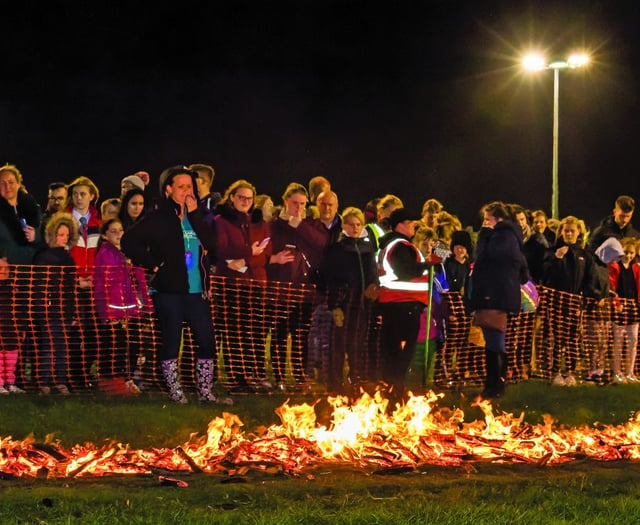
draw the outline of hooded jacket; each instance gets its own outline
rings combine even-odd
[[[508,312],[518,312],[521,307],[521,298],[520,285],[528,281],[529,275],[526,260],[521,250],[523,245],[521,227],[510,221],[504,220],[499,222],[492,228],[482,228],[479,233],[477,242],[476,255],[472,276],[471,295],[469,305],[470,310],[485,309],[496,309]]]

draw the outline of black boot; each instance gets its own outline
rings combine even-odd
[[[504,352],[496,352],[497,360],[498,365],[497,366],[498,373],[495,391],[495,397],[500,397],[504,395],[505,391],[507,377],[508,359],[508,355]]]
[[[485,349],[486,378],[484,385],[484,389],[480,394],[482,398],[492,398],[501,396],[499,385],[500,375],[500,370],[499,353]]]

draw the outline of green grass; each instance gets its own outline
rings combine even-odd
[[[222,475],[174,474],[190,484],[186,489],[159,485],[157,475],[43,479],[0,479],[0,524],[8,523],[187,523],[262,523],[279,524],[302,523],[476,524],[527,523],[637,523],[640,519],[640,463],[625,461],[612,462],[576,461],[567,464],[542,467],[519,464],[468,463],[460,467],[426,467],[399,475],[382,475],[345,466],[321,464],[296,477],[252,471],[245,476],[234,478]],[[234,407],[176,406],[159,394],[133,399],[97,397],[48,398],[32,396],[0,397],[0,436],[21,439],[32,432],[39,441],[52,431],[65,447],[88,441],[101,443],[110,438],[138,448],[183,445],[192,433],[205,434],[208,422],[225,410],[238,414],[245,424],[245,431],[279,422],[273,410],[287,399],[281,396],[241,396]],[[497,410],[519,414],[524,410],[528,423],[540,423],[545,412],[564,425],[623,424],[640,406],[640,385],[608,387],[583,386],[573,389],[553,388],[543,383],[533,381],[509,387],[506,397],[495,403]],[[475,390],[448,393],[438,406],[463,408],[468,422],[483,417],[479,409],[470,407]],[[293,398],[292,403],[316,398]]]

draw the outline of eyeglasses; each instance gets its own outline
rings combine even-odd
[[[244,202],[249,202],[253,201],[254,197],[252,196],[246,196],[237,194],[234,196]]]

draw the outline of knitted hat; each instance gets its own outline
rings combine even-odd
[[[121,180],[121,184],[127,182],[131,183],[133,186],[143,190],[145,189],[145,186],[144,182],[139,176],[135,175],[130,175],[126,177],[125,177]]]
[[[472,244],[472,240],[470,234],[465,230],[457,230],[452,233],[450,245],[451,249],[452,249],[457,245],[463,246],[467,251],[467,252],[471,257],[473,248]]]

